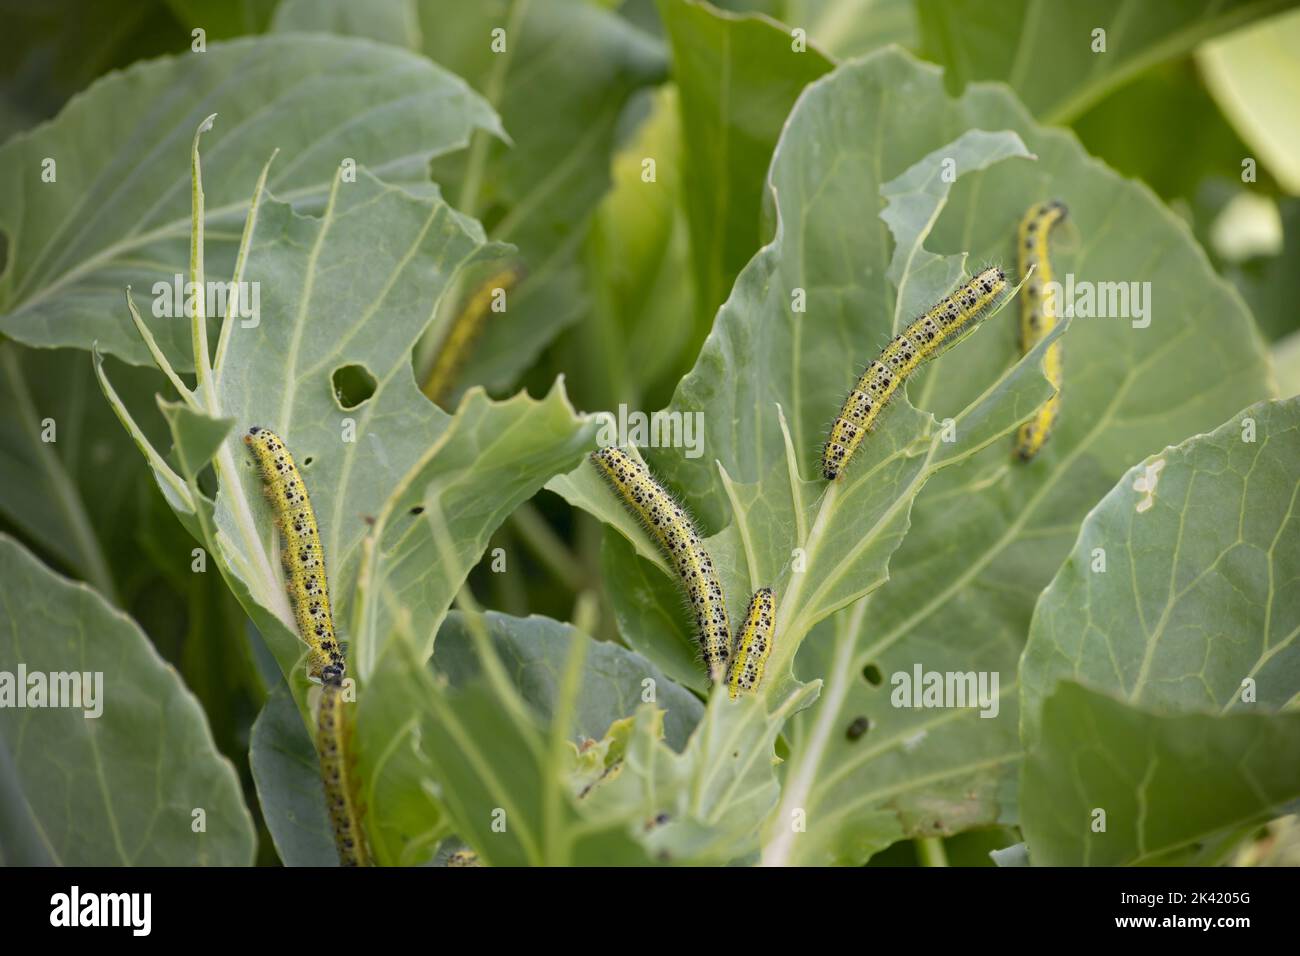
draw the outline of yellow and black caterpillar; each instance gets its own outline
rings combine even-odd
[[[453,394],[461,371],[468,360],[474,345],[484,329],[499,290],[507,292],[520,281],[523,275],[522,266],[511,264],[492,275],[476,288],[455,316],[439,343],[433,364],[426,378],[422,390],[427,397],[444,408]]]
[[[730,696],[733,700],[742,693],[751,693],[755,691],[762,679],[767,659],[772,649],[775,614],[775,604],[773,592],[769,586],[755,591],[737,637],[729,679]]]
[[[982,271],[915,320],[889,343],[863,373],[847,397],[825,443],[822,459],[822,470],[825,480],[834,481],[839,477],[865,436],[871,431],[885,406],[918,366],[939,354],[974,323],[1008,286],[1003,269],[992,267]]]
[[[703,545],[690,517],[639,461],[617,448],[607,447],[591,454],[593,464],[632,513],[636,515],[655,538],[676,571],[691,603],[696,621],[698,640],[710,680],[716,683],[725,679],[732,637],[723,594],[711,557]]]
[[[256,459],[284,541],[281,555],[288,574],[288,589],[292,598],[299,634],[309,647],[308,664],[310,676],[320,677],[325,666],[335,666],[341,674],[345,667],[344,657],[335,632],[331,611],[325,563],[316,517],[303,479],[283,440],[266,428],[254,425],[243,438]]]
[[[368,866],[370,861],[360,821],[360,803],[350,757],[351,729],[343,692],[342,669],[330,664],[322,671],[322,690],[319,704],[316,741],[325,796],[341,866]]]
[[[1052,287],[1053,273],[1048,252],[1049,234],[1055,225],[1066,218],[1068,211],[1064,203],[1057,201],[1037,203],[1028,210],[1019,227],[1017,243],[1021,276],[1029,275],[1021,299],[1020,346],[1023,354],[1029,351],[1055,328],[1059,312]],[[1060,414],[1060,391],[1063,381],[1063,349],[1059,339],[1048,347],[1044,357],[1044,373],[1055,391],[1031,419],[1021,425],[1016,437],[1015,453],[1023,461],[1030,461],[1041,450]]]

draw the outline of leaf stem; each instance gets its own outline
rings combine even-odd
[[[192,291],[192,334],[194,361],[196,370],[196,391],[201,393],[205,404],[211,414],[219,414],[213,389],[206,323],[206,299],[204,257],[204,198],[199,151],[199,142],[202,134],[211,128],[216,117],[215,113],[208,116],[196,129],[192,147],[192,193],[190,275]]]
[[[259,175],[246,217],[238,251],[231,284],[233,299],[228,295],[212,371],[214,376],[220,375],[228,345],[233,312],[237,310],[235,305],[244,303],[241,290],[248,253],[256,226],[262,196],[264,192],[269,170],[279,151],[278,146],[272,152]]]
[[[506,76],[511,58],[516,47],[518,30],[528,4],[528,0],[513,0],[505,26],[506,49],[502,54],[497,54],[493,68],[487,79],[483,92],[485,98],[493,110],[497,110],[503,91]],[[466,215],[476,217],[480,188],[486,165],[490,134],[480,128],[473,131],[465,175],[456,205],[459,210]]]
[[[942,837],[921,837],[914,841],[919,861],[923,866],[932,867],[945,867],[949,866]]]
[[[574,605],[571,618],[574,628],[586,635],[595,637],[601,622],[600,601],[599,594],[594,590],[588,589],[578,593]]]
[[[133,323],[158,367],[170,381],[181,399],[189,406],[197,410],[199,407],[193,394],[180,378],[158,345],[152,333],[142,319],[133,301],[129,284],[126,289],[126,301]]]
[[[589,584],[581,562],[531,503],[526,500],[511,515],[511,525],[529,549],[566,588],[575,593],[583,592]]]

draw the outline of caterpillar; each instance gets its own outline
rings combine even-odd
[[[832,426],[823,450],[822,472],[825,480],[834,481],[839,477],[867,433],[871,432],[885,406],[918,366],[937,355],[959,338],[1007,288],[1006,274],[997,266],[982,271],[927,311],[893,339],[862,374],[845,400],[838,416]]]
[[[446,866],[452,868],[482,867],[483,865],[477,853],[472,850],[460,850],[450,854],[447,859]]]
[[[244,437],[259,466],[284,542],[281,556],[288,573],[288,588],[293,601],[299,634],[309,647],[308,667],[311,677],[320,677],[325,666],[333,666],[343,673],[345,664],[332,619],[324,557],[316,518],[305,484],[292,456],[282,439],[265,427],[253,426]]]
[[[1017,247],[1021,274],[1026,275],[1032,266],[1034,271],[1027,281],[1021,304],[1020,343],[1022,354],[1028,352],[1055,327],[1057,311],[1053,293],[1049,286],[1053,277],[1048,251],[1048,235],[1055,225],[1066,218],[1069,209],[1059,200],[1036,204],[1029,209],[1019,226]],[[1054,391],[1033,417],[1021,425],[1016,436],[1015,453],[1021,461],[1028,461],[1037,455],[1047,440],[1060,412],[1060,391],[1063,380],[1063,349],[1059,340],[1049,346],[1044,357],[1044,372]]]
[[[369,859],[360,822],[359,801],[356,794],[356,783],[349,756],[350,726],[343,696],[342,669],[329,664],[322,670],[322,690],[319,704],[316,741],[326,801],[341,866],[368,866]]]
[[[733,700],[742,693],[753,693],[761,681],[765,665],[773,644],[773,628],[775,617],[775,604],[772,588],[764,587],[755,592],[752,598],[743,623],[737,635],[734,658],[729,679],[730,696]]]
[[[454,318],[440,342],[431,368],[421,391],[431,400],[444,407],[452,394],[461,371],[468,359],[474,344],[483,331],[498,289],[509,292],[522,278],[522,267],[512,264],[495,273],[477,287]]]
[[[656,539],[675,569],[691,603],[696,621],[698,639],[710,680],[716,683],[722,681],[727,673],[731,636],[723,592],[710,555],[704,547],[691,519],[639,461],[617,448],[607,447],[591,454],[593,464],[630,511],[637,516]]]

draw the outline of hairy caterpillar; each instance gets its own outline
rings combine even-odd
[[[341,866],[369,866],[369,859],[360,822],[359,802],[349,757],[350,727],[343,697],[342,669],[330,664],[322,670],[322,691],[319,705],[316,741],[326,801]]]
[[[775,617],[775,604],[772,588],[764,587],[754,593],[741,628],[737,636],[733,662],[729,679],[730,697],[734,700],[741,692],[752,693],[761,682],[765,665],[773,643],[773,628]]]
[[[915,320],[889,343],[863,373],[847,397],[831,429],[823,451],[822,462],[823,477],[831,481],[837,479],[864,438],[873,428],[884,407],[918,366],[941,353],[945,347],[958,339],[1001,294],[1007,286],[1005,273],[1000,268],[992,267],[982,271]]]
[[[434,361],[422,389],[425,395],[440,406],[445,405],[453,391],[461,370],[468,359],[474,344],[482,332],[491,311],[497,289],[508,291],[522,279],[522,267],[513,264],[492,275],[480,285],[463,305],[451,323],[438,346]]]
[[[1057,310],[1052,292],[1047,286],[1054,279],[1048,253],[1048,236],[1053,227],[1067,216],[1068,210],[1064,203],[1052,201],[1036,204],[1029,209],[1020,225],[1018,235],[1019,267],[1023,276],[1033,267],[1034,272],[1027,282],[1021,302],[1020,345],[1023,354],[1031,349],[1055,327]],[[1044,373],[1055,391],[1031,419],[1021,425],[1016,438],[1015,453],[1023,461],[1028,461],[1037,455],[1047,440],[1059,415],[1060,405],[1060,390],[1063,380],[1063,353],[1061,341],[1057,340],[1047,348],[1044,358]]]
[[[723,593],[711,559],[689,517],[640,462],[618,448],[608,447],[591,454],[593,463],[631,512],[635,514],[655,537],[675,569],[689,597],[696,620],[698,639],[710,678],[715,683],[723,680],[727,672],[731,635]]]
[[[311,676],[320,677],[325,666],[333,666],[343,673],[345,664],[332,619],[324,557],[315,514],[302,477],[283,440],[266,428],[253,425],[244,439],[257,461],[284,540],[282,559],[288,572],[288,586],[293,602],[299,634],[309,647],[308,665]]]

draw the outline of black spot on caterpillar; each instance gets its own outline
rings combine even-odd
[[[630,511],[637,516],[657,541],[675,570],[689,598],[696,622],[699,645],[711,682],[720,682],[726,677],[731,635],[723,593],[710,555],[704,547],[691,519],[641,463],[623,451],[610,447],[593,453],[590,460]]]
[[[838,478],[865,436],[871,431],[885,406],[917,367],[940,353],[970,328],[1007,287],[1006,275],[1000,268],[992,267],[982,271],[927,311],[893,339],[863,373],[847,397],[831,429],[823,451],[822,462],[823,477],[830,482]]]
[[[344,671],[344,657],[333,625],[324,555],[316,518],[303,478],[282,439],[265,427],[253,426],[244,438],[256,459],[283,539],[282,558],[288,574],[288,586],[293,602],[299,635],[309,646],[308,666],[310,675],[318,678],[327,664]]]

